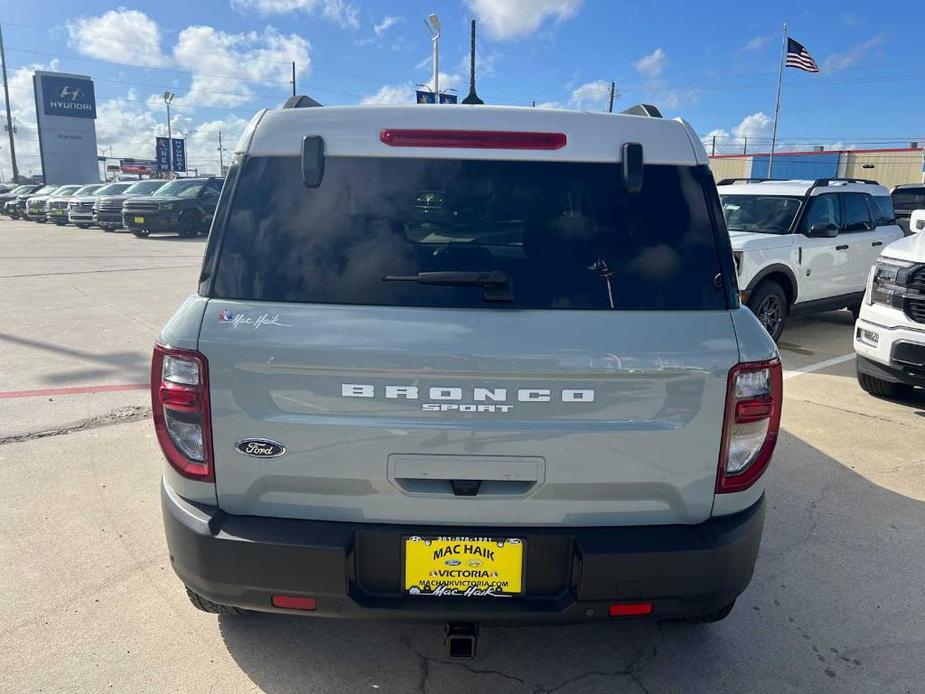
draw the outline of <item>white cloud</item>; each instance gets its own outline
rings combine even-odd
[[[559,23],[574,16],[582,4],[582,0],[465,0],[468,6],[491,37],[498,40],[509,40],[523,38],[536,31],[548,17]]]
[[[758,52],[765,48],[770,42],[772,37],[767,35],[759,35],[751,38],[741,49],[746,52]]]
[[[191,26],[181,32],[174,50],[176,62],[193,73],[189,92],[178,100],[182,105],[234,107],[247,103],[255,96],[251,83],[237,79],[223,79],[215,76],[232,75],[248,80],[287,82],[291,77],[291,61],[295,61],[298,76],[308,74],[311,66],[310,45],[307,40],[295,34],[282,34],[269,26],[261,33],[229,34],[208,26]]]
[[[415,88],[414,84],[410,82],[399,84],[382,86],[377,92],[362,99],[361,104],[380,104],[378,105],[413,103],[415,102],[414,94]]]
[[[589,110],[601,107],[609,101],[610,86],[609,82],[602,80],[596,80],[581,85],[573,89],[568,100],[569,105],[581,110]]]
[[[668,55],[662,48],[656,48],[652,53],[644,56],[633,63],[635,70],[646,78],[656,78],[662,73],[668,62]]]
[[[835,53],[828,56],[822,66],[826,69],[840,69],[850,67],[864,60],[872,49],[885,43],[889,37],[885,34],[879,34],[864,42],[853,47],[842,53]]]
[[[170,61],[161,51],[161,33],[158,24],[143,12],[119,8],[107,12],[98,17],[82,18],[67,22],[67,26],[71,43],[79,52],[102,60],[149,67],[163,66]]]
[[[749,144],[749,149],[766,148],[769,144],[773,127],[773,119],[762,112],[757,112],[743,118],[741,122],[732,129],[731,133],[724,129],[713,129],[700,139],[707,149],[708,153],[712,153],[713,141],[715,136],[716,154],[741,153],[747,140]]]
[[[355,6],[343,0],[231,0],[232,7],[241,10],[254,9],[263,14],[284,14],[298,11],[319,16],[341,26],[348,27],[359,27],[358,11]]]
[[[378,23],[374,25],[373,29],[376,36],[380,37],[391,27],[400,22],[404,21],[402,17],[387,15]]]
[[[559,109],[563,108],[563,104],[558,101],[544,101],[546,102],[537,103],[535,108],[542,108]]]

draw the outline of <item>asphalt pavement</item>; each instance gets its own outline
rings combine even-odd
[[[204,241],[53,227],[0,219],[0,607],[0,692],[474,692],[773,692],[925,692],[921,662],[925,647],[925,396],[901,403],[875,399],[860,391],[854,377],[850,315],[844,310],[791,321],[780,342],[786,377],[783,434],[768,479],[768,517],[755,578],[729,618],[713,626],[687,626],[634,622],[568,627],[482,628],[476,661],[458,662],[444,659],[441,627],[301,619],[264,615],[218,617],[193,610],[169,565],[159,508],[158,483],[162,462],[150,422],[147,383],[150,348],[160,326],[195,288]]]

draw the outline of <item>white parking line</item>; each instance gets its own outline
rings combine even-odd
[[[855,359],[855,352],[833,358],[792,370],[783,370],[783,379],[785,380],[808,373],[810,373],[825,369],[829,367]]]

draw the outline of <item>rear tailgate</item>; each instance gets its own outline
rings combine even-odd
[[[718,460],[728,371],[739,359],[730,315],[725,311],[541,311],[342,306],[210,300],[198,346],[209,362],[217,495],[220,506],[229,513],[329,520],[485,525],[615,525],[701,522],[710,515]],[[286,448],[279,457],[255,457],[241,453],[235,445],[249,438],[270,439]],[[480,480],[475,496],[455,496],[451,480]]]

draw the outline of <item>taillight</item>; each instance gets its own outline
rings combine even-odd
[[[513,149],[526,150],[555,150],[566,146],[567,138],[564,133],[544,132],[447,130],[417,129],[385,129],[380,132],[380,141],[387,145],[397,147],[439,147],[462,148]]]
[[[716,487],[717,494],[742,491],[754,484],[768,466],[777,441],[780,424],[782,400],[782,373],[780,361],[776,359],[769,361],[738,364],[729,372],[724,427]]]
[[[156,344],[152,358],[151,387],[153,418],[158,441],[167,460],[180,474],[190,478],[205,481],[214,481],[211,439],[211,421],[208,396],[208,366],[204,355],[194,351],[175,349]]]

